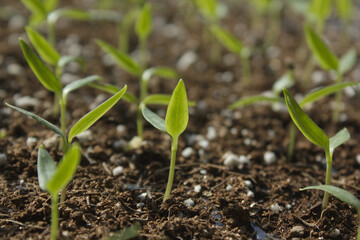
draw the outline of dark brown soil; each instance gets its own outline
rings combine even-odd
[[[82,160],[74,179],[67,187],[67,199],[60,207],[60,239],[98,239],[136,223],[140,223],[139,239],[355,239],[357,231],[357,215],[354,209],[332,197],[329,205],[321,217],[321,204],[323,193],[319,191],[298,191],[302,187],[324,183],[325,176],[324,152],[298,134],[293,162],[286,159],[291,119],[286,111],[273,111],[269,105],[249,106],[234,111],[224,110],[233,100],[270,89],[274,81],[283,74],[290,63],[294,66],[298,83],[290,92],[305,94],[300,83],[306,60],[307,48],[303,40],[302,18],[287,9],[282,14],[281,32],[275,46],[281,55],[272,57],[261,49],[262,32],[252,32],[248,5],[226,0],[230,12],[223,22],[227,29],[244,29],[236,34],[257,49],[251,58],[252,84],[248,87],[242,86],[239,60],[227,65],[221,61],[214,63],[210,60],[210,43],[204,39],[204,27],[200,17],[193,12],[188,2],[183,5],[174,1],[153,1],[155,21],[153,32],[149,39],[151,54],[150,66],[164,65],[176,68],[177,60],[188,50],[197,54],[197,60],[186,70],[179,70],[186,85],[189,99],[197,102],[197,107],[191,109],[188,128],[180,138],[175,180],[170,199],[161,204],[166,184],[170,158],[170,139],[145,123],[144,144],[135,151],[125,152],[114,147],[114,141],[129,140],[136,135],[136,109],[122,100],[91,128],[93,138],[82,142]],[[23,16],[24,20],[30,15],[20,2],[4,0],[7,16],[0,18],[0,129],[6,131],[6,136],[0,140],[0,153],[6,153],[7,161],[1,166],[0,181],[0,239],[48,239],[50,231],[50,195],[39,188],[36,165],[38,146],[53,136],[52,132],[31,119],[6,107],[5,102],[14,104],[16,97],[30,96],[39,100],[40,104],[26,108],[57,124],[57,120],[51,113],[53,97],[36,79],[23,57],[16,38],[25,36],[23,27],[9,28],[10,20],[15,16]],[[331,123],[333,97],[319,101],[306,111],[330,137],[343,127],[348,127],[352,139],[335,151],[333,166],[333,184],[360,196],[360,172],[357,157],[360,152],[360,117],[358,109],[358,97],[345,96],[343,114],[347,118],[336,124]],[[105,82],[115,83],[120,87],[127,83],[129,93],[138,94],[138,81],[115,66],[104,66],[101,59],[103,54],[94,42],[95,37],[116,44],[118,38],[115,24],[103,22],[82,22],[62,20],[57,28],[58,46],[64,55],[68,53],[65,41],[76,36],[78,44],[85,49],[94,49],[94,56],[88,56],[81,50],[87,64],[86,69],[71,73],[79,77],[94,74],[102,75]],[[86,88],[70,94],[68,108],[68,127],[89,111],[89,106],[102,92]],[[335,37],[339,23],[335,16],[328,24],[325,32],[337,54],[343,54],[348,47],[343,46],[340,37]],[[224,164],[224,156],[226,152],[247,156],[250,162],[241,169],[228,169]],[[153,78],[150,84],[150,93],[170,93],[177,83]],[[167,24],[173,24],[181,34],[171,38],[163,32]],[[218,81],[219,73],[232,72],[235,79],[228,83]],[[265,151],[275,153],[276,161],[269,165],[264,162]],[[349,43],[359,51],[359,31]],[[49,151],[56,160],[62,159],[56,147],[49,147]],[[131,34],[130,52],[137,48],[136,36]],[[181,153],[187,146],[194,150],[190,157],[183,157]],[[112,171],[117,165],[125,168],[120,175],[114,177]],[[77,1],[65,3],[81,8],[93,8],[96,6],[84,6]],[[331,83],[330,76],[325,74],[324,86]],[[346,77],[352,81],[356,75],[354,70]],[[121,124],[126,130],[121,133],[115,129]],[[232,57],[222,48],[221,56]],[[212,130],[216,132],[215,136],[209,136]],[[21,70],[10,71],[15,66]],[[29,143],[29,137],[37,139]]]

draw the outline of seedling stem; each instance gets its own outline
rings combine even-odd
[[[331,185],[331,181],[332,165],[332,155],[329,150],[325,150],[326,162],[327,162],[326,173],[326,178],[325,185]],[[324,210],[327,206],[328,205],[329,193],[325,191],[322,206],[322,210]]]
[[[176,137],[177,138],[172,138],[171,151],[171,161],[170,165],[168,181],[166,189],[164,196],[163,202],[164,202],[169,198],[171,191],[174,177],[175,169],[176,156],[178,143],[178,138]]]
[[[59,198],[58,193],[55,193],[51,195],[51,204],[52,208],[51,215],[51,240],[56,240],[57,238],[57,232],[59,223],[58,218],[59,213],[58,210],[58,202]]]

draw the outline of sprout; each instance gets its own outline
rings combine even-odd
[[[150,3],[146,3],[139,12],[138,16],[137,17],[135,27],[135,31],[139,39],[140,48],[141,66],[146,67],[148,61],[147,46],[147,39],[152,29],[152,24],[151,7]]]
[[[172,187],[174,177],[175,169],[176,156],[178,145],[178,138],[181,133],[185,130],[188,122],[189,117],[188,112],[188,103],[186,91],[185,86],[182,80],[180,80],[174,90],[169,103],[166,114],[165,121],[160,117],[156,114],[150,110],[144,105],[142,105],[142,113],[145,119],[150,123],[156,128],[163,132],[167,133],[171,138],[171,158],[169,174],[168,181],[164,197],[164,201],[169,198]]]
[[[347,141],[350,137],[349,131],[345,128],[340,131],[334,136],[330,138],[325,134],[301,108],[296,101],[286,89],[284,89],[284,96],[290,116],[295,124],[307,139],[314,144],[319,146],[324,149],[327,163],[326,178],[325,184],[330,186],[331,182],[332,156],[335,148]],[[322,205],[322,209],[325,209],[328,203],[329,194],[326,191],[323,201]]]

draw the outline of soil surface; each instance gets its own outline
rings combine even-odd
[[[177,69],[186,85],[189,100],[197,102],[196,107],[190,108],[190,120],[186,131],[180,136],[175,179],[170,198],[162,204],[167,180],[170,160],[170,138],[145,122],[144,140],[140,148],[126,152],[119,146],[136,135],[136,107],[122,100],[91,128],[88,137],[78,139],[82,147],[82,160],[74,178],[67,187],[66,201],[59,207],[60,219],[59,239],[98,239],[137,223],[142,226],[137,239],[355,239],[357,231],[356,210],[332,197],[327,208],[321,213],[322,191],[298,191],[304,186],[324,184],[326,164],[324,152],[298,133],[293,159],[289,162],[286,157],[291,120],[286,108],[264,104],[245,107],[230,111],[225,108],[237,99],[270,90],[272,85],[286,70],[289,65],[293,65],[297,83],[289,92],[303,95],[307,92],[301,83],[309,52],[303,37],[303,18],[287,6],[281,11],[280,34],[271,47],[263,48],[266,25],[256,29],[252,24],[251,11],[245,1],[223,1],[228,7],[228,13],[222,21],[222,25],[255,49],[250,59],[252,75],[250,87],[243,84],[239,59],[211,41],[205,29],[203,20],[190,1],[153,1],[154,28],[149,38],[150,67],[162,65]],[[0,153],[7,158],[1,160],[0,187],[0,239],[48,239],[50,232],[51,196],[39,188],[37,176],[37,150],[42,143],[58,162],[63,155],[57,148],[58,139],[52,132],[35,121],[6,107],[5,102],[21,106],[56,124],[58,120],[52,113],[53,95],[40,84],[24,59],[17,38],[26,38],[24,27],[30,14],[18,1],[5,0],[0,9],[0,130],[7,133],[0,140]],[[115,23],[97,21],[85,22],[62,19],[57,25],[57,48],[62,55],[73,54],[82,56],[86,62],[84,70],[74,63],[65,68],[64,81],[96,74],[102,76],[104,82],[122,86],[127,83],[129,92],[137,95],[139,88],[137,79],[123,71],[106,57],[93,40],[99,38],[116,45],[120,34]],[[344,94],[341,119],[337,124],[331,121],[334,96],[329,96],[305,110],[330,137],[344,127],[348,128],[352,138],[334,152],[333,184],[360,196],[360,144],[360,123],[358,95]],[[68,95],[67,125],[72,126],[76,121],[110,95],[90,88],[84,88]],[[358,28],[351,34],[346,46],[342,40],[341,23],[334,15],[327,23],[324,34],[337,55],[343,55],[350,46],[360,51]],[[170,93],[177,82],[154,78],[149,83],[150,93]],[[333,83],[332,76],[315,66],[312,78],[323,80],[311,83],[309,89]],[[89,9],[97,8],[96,1],[64,1],[61,5]],[[225,165],[224,160],[232,153],[244,161],[238,166]],[[129,52],[136,56],[138,41],[133,31],[130,36]],[[196,56],[195,61],[186,67],[178,63],[185,54]],[[349,81],[359,80],[359,70],[357,66],[344,77]],[[213,45],[220,50],[219,61],[210,60]],[[153,107],[160,114],[164,114],[165,107]],[[358,27],[360,22],[353,21],[351,27]],[[263,21],[268,23],[266,16]]]

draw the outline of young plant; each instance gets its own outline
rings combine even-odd
[[[343,189],[330,185],[321,185],[317,186],[311,186],[300,189],[301,191],[306,190],[315,189],[324,191],[334,196],[340,200],[341,201],[350,205],[356,209],[358,216],[358,227],[357,240],[360,240],[360,200],[354,196],[354,195],[347,191]]]
[[[350,138],[350,134],[346,128],[343,129],[330,138],[325,134],[301,108],[296,101],[286,89],[284,89],[284,96],[287,107],[290,115],[293,121],[298,128],[308,140],[316,145],[320,146],[325,152],[327,166],[326,171],[326,178],[325,185],[330,185],[331,183],[332,156],[335,148],[339,146],[345,142]],[[329,194],[326,191],[323,201],[322,205],[322,209],[325,209],[328,203]]]
[[[163,201],[169,198],[171,191],[175,172],[175,168],[176,156],[178,145],[178,138],[181,133],[186,129],[189,117],[188,110],[188,103],[186,91],[184,83],[182,80],[180,80],[174,90],[171,97],[167,110],[166,114],[165,121],[159,116],[150,110],[144,105],[142,105],[142,113],[145,119],[150,123],[156,128],[165,133],[169,135],[171,139],[171,158],[169,174],[168,181]]]
[[[353,67],[356,61],[356,50],[351,49],[344,55],[339,60],[336,56],[328,47],[320,37],[320,36],[315,33],[307,24],[305,28],[306,41],[317,61],[322,68],[327,71],[332,70],[336,72],[337,76],[336,82],[341,83],[345,74]],[[339,117],[341,105],[342,97],[342,93],[338,92],[336,95],[336,105],[335,109],[333,113],[333,121],[337,122]]]
[[[148,37],[151,32],[152,28],[152,24],[151,7],[150,3],[146,3],[139,12],[136,20],[135,27],[135,33],[137,34],[139,41],[140,62],[142,67],[146,68],[149,59],[147,51],[148,51],[147,46],[147,41]]]
[[[50,193],[51,197],[51,240],[56,240],[59,222],[58,218],[59,216],[58,206],[59,198],[59,192],[67,186],[67,185],[72,179],[80,162],[81,158],[80,146],[75,143],[70,146],[68,150],[65,154],[63,158],[57,166],[56,163],[47,151],[41,145],[38,152],[38,160],[37,164],[38,174],[38,178],[39,184],[41,189],[46,191]]]

